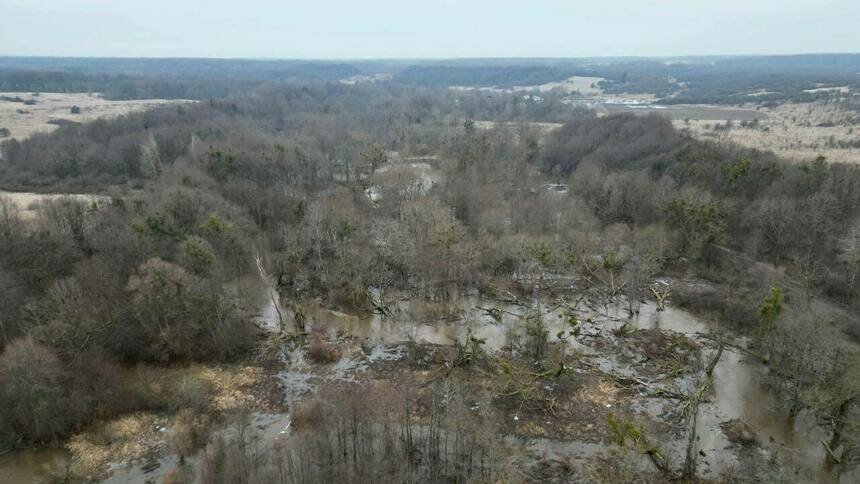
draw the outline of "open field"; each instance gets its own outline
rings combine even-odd
[[[88,194],[51,194],[20,192],[9,192],[0,190],[0,199],[8,199],[16,206],[22,219],[30,220],[36,217],[39,205],[45,201],[53,200],[65,197],[84,202],[88,204],[98,204],[106,199],[106,197]]]
[[[0,129],[4,128],[9,130],[9,138],[23,139],[37,132],[49,132],[57,128],[63,121],[86,122],[101,118],[111,118],[169,103],[188,101],[183,101],[156,99],[120,101],[105,100],[96,94],[86,93],[40,93],[36,96],[32,93],[10,92],[1,92],[0,97]],[[79,114],[72,114],[72,109],[76,106],[81,109]],[[29,105],[24,102],[34,102],[36,104]]]
[[[602,90],[597,85],[606,79],[599,77],[593,77],[574,76],[560,81],[555,81],[537,85],[522,85],[505,88],[497,87],[461,86],[450,86],[449,89],[457,91],[470,91],[474,90],[502,94],[508,94],[516,92],[523,92],[532,91],[547,92],[556,89],[562,89],[567,95],[577,91],[584,96],[589,97],[602,94]]]
[[[500,122],[485,120],[475,121],[475,126],[480,129],[486,130],[504,127],[516,128],[523,126],[527,126],[536,130],[542,135],[546,135],[559,128],[563,125],[562,123],[544,122],[525,122],[521,123],[511,122]]]
[[[674,121],[687,119],[712,122],[729,120],[740,121],[750,121],[765,118],[768,114],[751,107],[740,107],[709,105],[666,105],[650,104],[646,100],[641,104],[620,104],[606,103],[595,107],[599,114],[614,114],[624,112],[634,112],[644,114],[655,112]]]
[[[562,81],[551,82],[536,86],[529,86],[515,87],[514,90],[527,90],[536,89],[542,92],[550,91],[554,89],[562,89],[568,94],[576,91],[580,92],[583,96],[590,96],[602,94],[602,90],[599,87],[599,83],[605,80],[603,77],[594,77],[574,76]]]
[[[678,129],[689,129],[692,134],[699,138],[734,142],[743,146],[772,151],[784,158],[794,161],[807,161],[821,155],[830,161],[860,163],[860,131],[854,124],[857,113],[848,109],[843,104],[823,103],[786,103],[773,108],[762,108],[757,122],[738,123],[750,119],[734,116],[732,111],[727,111],[723,119],[690,117],[689,121],[673,117],[673,122]],[[726,130],[727,121],[732,121],[731,126]]]

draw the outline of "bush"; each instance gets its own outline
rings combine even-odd
[[[252,324],[239,318],[236,310],[202,281],[178,266],[154,257],[140,266],[137,272],[130,277],[128,285],[132,312],[144,331],[147,345],[143,357],[163,361],[179,359],[186,360],[226,359],[251,346]]]
[[[19,339],[9,345],[0,356],[0,406],[3,410],[0,414],[0,428],[6,427],[12,432],[4,437],[13,441],[19,439],[28,443],[45,442],[67,433],[77,422],[74,414],[70,410],[70,397],[66,385],[70,377],[65,367],[51,350],[28,339]],[[4,442],[8,445],[13,442]]]
[[[183,375],[176,383],[172,390],[172,395],[169,396],[168,405],[171,411],[186,409],[195,413],[204,413],[209,403],[210,395],[212,388],[211,384],[193,375]]]
[[[180,458],[180,462],[184,462],[184,459],[192,454],[197,447],[202,443],[202,439],[204,432],[199,423],[195,421],[195,415],[193,411],[187,410],[183,410],[177,416],[173,424],[168,433],[166,440],[171,451],[177,454]]]
[[[307,352],[310,359],[315,362],[321,364],[327,364],[332,363],[338,360],[340,356],[338,351],[331,345],[322,339],[319,335],[315,335],[309,345]]]

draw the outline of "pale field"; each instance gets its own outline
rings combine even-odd
[[[602,90],[598,87],[600,82],[606,79],[599,77],[574,76],[565,80],[546,83],[538,86],[529,86],[515,87],[514,90],[531,90],[536,89],[541,92],[546,92],[555,89],[560,89],[569,94],[578,90],[584,97],[589,97],[602,94]]]
[[[714,131],[715,124],[725,124],[729,117],[719,120],[709,119],[673,120],[673,124],[680,129],[689,129],[694,136],[719,142],[728,141],[747,147],[772,151],[781,157],[793,161],[809,161],[822,154],[829,161],[837,162],[860,163],[860,148],[841,148],[827,145],[829,140],[854,142],[860,139],[860,125],[852,126],[850,121],[860,113],[846,109],[842,104],[819,102],[817,103],[786,103],[773,108],[761,108],[760,113],[764,115],[759,121],[757,127],[741,127],[737,117],[733,119],[733,127],[726,131]],[[834,126],[817,126],[822,123],[833,123]]]
[[[170,103],[185,102],[189,101],[153,99],[143,100],[114,101],[101,98],[97,94],[81,93],[41,93],[34,98],[32,93],[12,92],[0,92],[0,96],[19,97],[25,100],[32,99],[36,101],[36,105],[26,105],[20,102],[0,100],[0,128],[7,128],[10,132],[10,137],[20,140],[28,137],[37,132],[49,132],[59,127],[48,122],[54,120],[65,120],[79,122],[86,122],[101,118],[111,118]],[[81,114],[71,114],[71,109],[74,105],[81,108]]]
[[[564,125],[562,123],[540,122],[500,122],[485,120],[475,121],[475,126],[479,129],[487,130],[497,128],[508,127],[516,129],[521,126],[525,126],[536,129],[541,135],[546,135]]]
[[[510,94],[516,92],[526,92],[533,91],[546,92],[556,89],[560,89],[567,94],[578,91],[584,96],[589,97],[602,94],[602,90],[596,85],[605,78],[595,77],[574,76],[567,79],[538,85],[522,86],[514,86],[510,88],[485,87],[467,86],[450,86],[449,89],[459,91],[473,91],[473,90],[503,94]]]
[[[40,204],[44,201],[67,197],[90,204],[94,203],[97,204],[107,202],[107,197],[89,194],[54,194],[19,192],[9,192],[0,190],[0,200],[7,199],[18,208],[20,217],[25,220],[32,220],[37,217]]]
[[[609,101],[599,104],[594,107],[598,115],[621,113],[648,114],[655,113],[674,121],[684,119],[707,121],[711,123],[722,122],[726,120],[741,121],[750,121],[757,119],[765,118],[766,114],[752,107],[725,106],[701,104],[676,104],[670,105],[652,104],[649,100],[625,95],[629,101],[639,99],[639,103],[616,103]]]
[[[831,92],[838,92],[843,94],[847,94],[850,92],[850,88],[847,86],[842,86],[838,87],[820,87],[813,89],[807,89],[802,92],[810,93]]]

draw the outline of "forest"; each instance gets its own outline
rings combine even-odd
[[[860,87],[856,73],[860,71],[860,54],[809,54],[784,56],[708,56],[665,58],[548,59],[536,58],[431,60],[396,60],[312,61],[215,59],[134,59],[0,57],[0,91],[29,92],[98,92],[110,99],[138,99],[155,98],[207,100],[241,94],[267,83],[313,84],[338,81],[353,76],[383,74],[390,76],[393,82],[405,86],[445,87],[460,86],[508,88],[515,86],[536,86],[577,76],[605,78],[601,85],[607,93],[646,93],[654,95],[666,104],[736,104],[750,102],[811,101],[833,98],[833,92],[804,92],[822,85]]]
[[[115,424],[143,415],[162,423],[164,444],[134,457],[145,464],[155,460],[169,482],[520,482],[606,479],[611,482],[726,482],[852,479],[860,462],[860,167],[819,158],[788,164],[776,154],[693,137],[660,115],[605,115],[555,102],[525,103],[520,95],[448,90],[447,86],[537,84],[584,73],[606,77],[612,89],[647,83],[653,65],[588,66],[399,66],[392,83],[348,85],[329,81],[362,71],[345,65],[288,65],[308,78],[274,81],[265,77],[284,66],[260,65],[241,75],[204,79],[191,73],[163,75],[0,70],[0,91],[100,91],[120,99],[158,97],[200,100],[86,123],[73,123],[21,140],[4,140],[0,151],[0,244],[0,450],[66,447],[73,457],[53,477],[60,483],[106,478],[109,466],[93,457],[121,439]],[[729,438],[745,458],[718,469],[713,449],[696,451],[699,409],[720,400],[710,388],[726,353],[762,366],[762,385],[791,419],[810,418],[825,437],[812,443],[822,462],[796,462],[752,437]],[[510,438],[585,441],[612,450],[584,463],[545,456],[528,461],[516,456]],[[742,90],[783,84],[791,94],[810,87],[807,75],[773,81],[745,78],[743,63],[725,61],[726,69],[738,69],[737,85],[722,75],[719,89],[704,80],[687,94],[697,101],[722,102]],[[422,341],[420,331],[392,346],[396,332],[368,337],[345,326],[325,330],[347,315],[408,331],[406,320],[465,329],[449,341]],[[641,313],[671,314],[676,309],[709,323],[709,332],[692,334],[634,326]],[[616,397],[668,402],[671,410],[647,418],[622,404],[577,404],[588,389],[603,389]],[[289,415],[290,438],[274,446],[254,434],[262,415]],[[12,199],[14,192],[99,195],[90,202],[60,195],[40,203],[28,218]],[[497,349],[473,322],[475,312],[506,326]],[[634,374],[595,358],[620,350],[634,352]],[[728,435],[752,431],[734,421],[720,423]],[[694,80],[714,68],[677,67]],[[298,382],[291,368],[299,358],[306,378]],[[274,309],[268,324],[260,324],[260,307]],[[226,68],[201,64],[187,71]]]

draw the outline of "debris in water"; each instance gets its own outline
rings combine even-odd
[[[282,435],[285,434],[286,434],[290,432],[291,424],[291,419],[289,419],[285,427],[278,433]]]
[[[401,346],[387,347],[380,345],[375,346],[367,357],[370,362],[381,361],[396,361],[402,359],[404,355],[404,350]]]
[[[753,444],[758,440],[752,427],[747,423],[738,419],[734,419],[722,423],[720,426],[730,442],[746,445]]]

